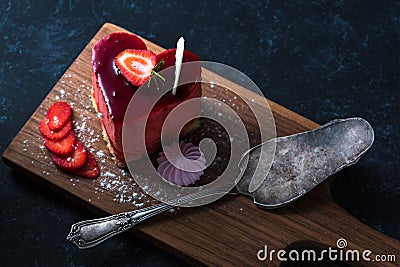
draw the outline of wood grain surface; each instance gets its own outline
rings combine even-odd
[[[374,254],[395,254],[400,261],[400,242],[373,230],[356,219],[336,204],[331,198],[328,181],[322,184],[301,199],[286,207],[275,210],[264,210],[256,207],[251,199],[238,195],[229,195],[209,205],[196,208],[187,208],[160,215],[149,220],[132,230],[134,234],[139,235],[169,252],[191,263],[198,265],[227,266],[249,265],[254,266],[279,265],[279,260],[261,262],[257,258],[257,252],[266,245],[271,249],[279,250],[289,247],[320,247],[330,246],[335,249],[337,239],[342,238],[347,240],[348,245],[346,249],[371,250]],[[102,37],[112,32],[125,30],[117,26],[107,23],[98,32],[61,78],[24,126],[3,154],[3,160],[10,166],[54,190],[63,193],[75,203],[83,205],[100,215],[117,213],[152,205],[155,201],[145,195],[132,179],[127,171],[120,170],[107,152],[106,145],[101,136],[101,127],[90,102],[91,74],[90,56],[93,45]],[[101,166],[102,175],[96,180],[79,179],[61,172],[52,164],[47,151],[42,145],[41,136],[38,130],[38,125],[50,105],[60,100],[72,103],[74,125],[78,138],[93,152]],[[316,128],[319,125],[271,101],[268,102],[273,112],[278,137]],[[237,85],[221,78],[222,83],[228,88],[235,87],[250,99],[257,101],[266,101],[261,97]],[[222,91],[219,93],[203,85],[203,95],[217,94],[221,97],[226,97]],[[164,49],[144,39],[150,50],[157,53]],[[395,266],[395,263],[371,262],[367,265],[380,265]],[[212,72],[204,70],[203,75],[212,78]],[[349,262],[353,265],[365,265],[367,262]],[[251,128],[251,117],[243,116],[247,121]],[[96,217],[88,213],[87,219]]]

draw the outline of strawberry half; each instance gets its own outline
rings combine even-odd
[[[85,148],[81,143],[77,142],[73,148],[73,151],[68,156],[62,157],[55,154],[51,154],[51,157],[53,161],[56,165],[62,169],[67,170],[73,170],[77,169],[81,167],[85,164],[87,157],[87,152]]]
[[[87,158],[85,164],[81,167],[77,169],[71,170],[70,173],[76,175],[86,178],[90,178],[92,179],[97,178],[100,174],[100,169],[97,163],[95,158],[92,153],[88,152],[87,153]]]
[[[46,117],[49,121],[48,120],[48,125],[51,130],[60,130],[67,122],[70,118],[72,112],[71,108],[69,104],[65,102],[57,102],[51,106],[48,111]]]
[[[48,139],[45,137],[43,138],[43,142],[47,149],[51,152],[60,156],[67,156],[73,151],[75,143],[76,138],[74,132],[70,131],[68,135],[62,139],[60,140],[52,140]]]
[[[51,130],[48,125],[49,119],[45,118],[40,122],[39,127],[39,129],[43,137],[47,138],[45,139],[55,140],[59,140],[64,138],[68,135],[72,128],[72,123],[70,119],[61,129],[57,130]]]
[[[140,86],[146,82],[150,78],[153,73],[153,70],[157,63],[157,58],[155,54],[149,50],[145,50],[127,49],[118,54],[115,59],[115,63],[118,68],[123,76],[132,84],[136,86]]]

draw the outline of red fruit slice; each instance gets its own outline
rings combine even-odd
[[[47,138],[45,139],[55,140],[59,140],[64,138],[68,135],[72,128],[72,122],[69,120],[61,129],[57,130],[51,130],[48,125],[49,119],[45,118],[40,122],[39,127],[39,129],[43,137]]]
[[[81,143],[77,142],[74,147],[73,151],[68,156],[64,157],[59,156],[55,154],[51,154],[52,159],[55,164],[59,167],[65,170],[72,170],[77,169],[81,167],[85,164],[87,157],[87,152],[83,145]]]
[[[118,68],[123,76],[132,84],[136,86],[140,86],[143,84],[151,77],[153,68],[154,68],[157,62],[157,58],[155,54],[149,50],[145,50],[127,49],[118,54],[115,59],[115,63]]]
[[[48,125],[51,130],[58,130],[62,128],[67,122],[70,118],[72,112],[71,108],[69,104],[65,102],[56,102],[56,103],[52,105],[49,109],[47,113],[46,118],[49,119]]]
[[[60,140],[52,140],[48,139],[45,137],[43,138],[43,142],[47,149],[51,152],[60,156],[68,156],[74,149],[75,142],[76,138],[74,132],[70,131],[68,135],[64,138]]]
[[[71,172],[69,173],[76,175],[86,178],[93,178],[91,179],[97,178],[100,174],[100,169],[97,163],[95,158],[92,153],[88,152],[87,151],[87,156],[86,163],[81,167],[77,169],[69,171]]]

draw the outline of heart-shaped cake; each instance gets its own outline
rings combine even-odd
[[[137,36],[133,34],[124,32],[116,32],[106,36],[96,43],[92,51],[92,80],[93,88],[92,95],[93,103],[100,117],[104,138],[108,144],[108,148],[115,158],[117,165],[121,167],[126,166],[124,155],[122,141],[122,128],[126,111],[130,101],[142,82],[149,78],[148,75],[141,73],[126,74],[123,64],[126,62],[133,66],[136,59],[140,64],[144,60],[146,64],[154,64],[159,67],[158,71],[174,66],[176,49],[169,49],[151,58],[151,61],[147,62],[146,57],[151,56],[152,52],[147,50],[145,43]],[[160,99],[150,113],[146,125],[145,138],[147,151],[142,151],[142,153],[152,153],[157,151],[160,147],[161,129],[168,114],[179,104],[190,99],[200,97],[202,93],[200,81],[179,86],[175,95],[169,92]],[[185,125],[180,134],[185,135],[194,129],[199,126],[199,121],[196,119]],[[200,60],[197,56],[189,51],[184,50],[182,63]],[[173,127],[169,127],[167,134],[175,135]],[[198,75],[202,72],[199,66]],[[195,112],[200,113],[200,107]],[[135,157],[143,156],[138,153]],[[136,123],[133,119],[132,123]]]

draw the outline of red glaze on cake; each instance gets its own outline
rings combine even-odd
[[[92,54],[92,78],[93,90],[92,95],[97,112],[100,113],[100,118],[103,129],[103,134],[108,144],[111,153],[115,156],[117,164],[121,167],[125,165],[125,161],[122,144],[122,126],[126,110],[131,99],[138,87],[131,84],[121,75],[115,64],[115,57],[121,52],[127,49],[136,49],[147,50],[145,43],[140,38],[133,34],[121,32],[115,32],[103,38],[93,47]],[[193,83],[179,86],[176,95],[169,93],[163,96],[153,109],[149,116],[146,128],[146,145],[148,154],[154,152],[159,148],[160,144],[161,127],[168,113],[177,105],[189,99],[201,96],[201,87],[200,83]],[[175,64],[175,49],[169,49],[157,55],[157,62],[164,60],[163,70]],[[198,61],[198,57],[185,49],[183,62]],[[184,134],[197,127],[199,121],[194,121],[185,126],[181,133]],[[200,77],[200,67],[197,76]],[[196,112],[200,112],[199,106]]]

